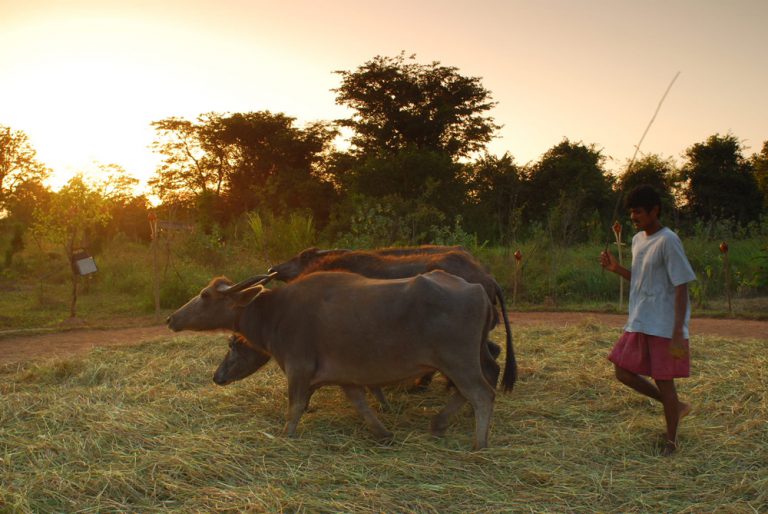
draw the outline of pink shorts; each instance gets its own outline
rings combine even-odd
[[[657,380],[668,380],[676,378],[690,377],[690,353],[679,359],[673,358],[669,352],[670,339],[637,332],[624,332],[609,354],[608,359],[617,366],[639,375],[649,376]],[[688,340],[684,340],[685,345],[688,349]]]

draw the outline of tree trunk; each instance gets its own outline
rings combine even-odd
[[[77,290],[78,281],[78,277],[79,278],[77,274],[73,272],[72,275],[72,294],[70,312],[70,317],[75,319],[76,315]]]
[[[79,274],[73,258],[74,247],[76,238],[76,232],[72,231],[69,236],[69,238],[65,244],[65,251],[71,268],[72,292],[70,310],[70,318],[76,318],[77,287]]]

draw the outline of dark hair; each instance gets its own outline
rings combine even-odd
[[[625,201],[625,206],[627,209],[636,208],[643,208],[649,213],[655,205],[659,207],[659,215],[661,212],[661,199],[658,193],[652,186],[646,184],[635,187],[627,193]]]

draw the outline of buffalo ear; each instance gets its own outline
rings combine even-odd
[[[244,306],[248,304],[252,301],[258,296],[265,290],[264,286],[260,285],[257,285],[232,293],[232,297],[235,302],[238,306]]]
[[[316,247],[311,247],[302,251],[299,255],[299,260],[302,262],[306,262],[312,259],[316,255],[320,253],[320,250]]]

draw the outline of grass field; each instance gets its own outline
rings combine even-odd
[[[513,247],[472,249],[505,291],[507,307],[517,310],[567,310],[613,312],[626,312],[627,299],[619,306],[619,277],[600,268],[597,258],[604,245],[586,244],[553,248],[547,241],[532,240]],[[686,250],[698,277],[689,290],[694,316],[734,317],[764,319],[768,317],[767,277],[768,251],[766,236],[730,241],[732,309],[728,308],[722,257],[718,249],[719,240],[685,238]],[[165,241],[158,247],[159,259],[157,274],[162,318],[195,295],[215,276],[225,275],[234,280],[265,272],[270,266],[293,256],[304,247],[297,247],[266,257],[252,245],[236,239],[227,244],[211,244],[210,236],[191,234]],[[4,332],[35,328],[56,329],[69,318],[72,292],[71,271],[59,249],[50,245],[30,245],[16,256],[12,266],[0,271],[0,338]],[[147,245],[116,237],[95,256],[99,272],[80,279],[76,315],[92,325],[109,325],[117,318],[134,318],[152,315],[154,311],[153,253]],[[518,271],[513,254],[517,248],[524,256]],[[625,298],[629,288],[624,286]]]
[[[338,388],[322,388],[312,399],[314,410],[302,418],[297,439],[280,436],[286,402],[285,379],[274,363],[241,382],[220,389],[211,382],[211,374],[225,351],[225,335],[179,335],[131,347],[97,350],[87,356],[0,368],[0,512],[188,512],[192,511],[423,512],[619,512],[759,512],[768,509],[768,341],[693,337],[693,377],[680,381],[680,394],[694,405],[694,412],[680,426],[681,451],[670,459],[658,456],[663,423],[660,407],[618,385],[604,356],[619,332],[597,325],[588,318],[579,326],[561,330],[540,326],[516,330],[515,339],[521,378],[512,394],[498,393],[489,449],[471,453],[473,419],[462,411],[441,440],[428,434],[429,417],[441,407],[447,395],[439,382],[425,394],[413,395],[394,388],[387,393],[394,409],[380,417],[395,434],[394,444],[378,445]]]

